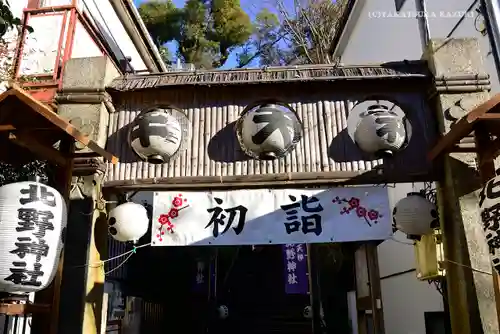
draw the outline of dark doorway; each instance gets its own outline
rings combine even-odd
[[[249,333],[278,333],[301,334],[311,333],[311,322],[303,317],[303,308],[310,304],[308,295],[286,295],[284,287],[284,267],[282,255],[281,245],[271,246],[241,247],[232,266],[220,263],[221,280],[219,288],[218,298],[229,307],[231,314],[223,332],[244,334]],[[225,283],[221,277],[227,277]]]

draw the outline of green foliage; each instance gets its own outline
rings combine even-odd
[[[13,28],[17,28],[22,26],[22,22],[20,18],[14,17],[14,16],[10,9],[10,5],[8,0],[0,0],[0,39],[4,36],[7,31]],[[28,32],[33,32],[32,27],[28,26],[27,27]]]
[[[252,37],[243,48],[242,52],[238,54],[239,67],[243,67],[252,63],[255,59],[259,58],[261,64],[270,65],[280,65],[280,61],[283,57],[283,50],[280,49],[277,44],[283,39],[283,35],[279,19],[277,15],[271,12],[268,8],[263,8],[256,16],[253,26],[253,32]]]
[[[171,64],[172,62],[172,56],[169,49],[165,46],[161,45],[163,46],[159,46],[159,49],[158,47],[161,56],[163,60],[166,64]]]
[[[32,180],[36,177],[42,182],[48,184],[53,181],[54,177],[53,170],[51,165],[45,161],[34,160],[26,164],[18,166],[13,165],[2,162],[0,162],[0,186],[12,183],[17,182]]]
[[[275,0],[265,3],[269,8],[263,8],[256,16],[253,23],[241,7],[239,0],[187,0],[183,8],[177,8],[171,0],[154,0],[142,4],[139,9],[143,19],[158,47],[163,46],[166,42],[176,41],[178,45],[178,55],[185,63],[192,63],[198,68],[216,68],[224,65],[232,51],[237,53],[239,67],[253,65],[257,61],[260,66],[276,66],[292,64],[321,63],[334,63],[330,56],[329,51],[341,17],[348,1],[344,0]]]
[[[277,15],[264,8],[257,16],[254,25],[254,33],[249,41],[245,46],[243,52],[239,54],[240,68],[245,66],[258,57],[260,65],[277,66],[292,64],[333,63],[329,53],[330,48],[339,24],[339,20],[346,8],[347,0],[307,0],[303,1],[293,0],[293,6],[286,0],[276,0],[274,5]]]
[[[139,7],[139,11],[150,33],[159,47],[170,41],[175,41],[179,44],[178,55],[187,63],[193,63],[198,68],[216,68],[224,65],[232,51],[246,43],[252,33],[252,25],[249,17],[242,9],[239,0],[187,0],[183,8],[176,8],[171,0],[163,1],[156,0],[145,3]]]

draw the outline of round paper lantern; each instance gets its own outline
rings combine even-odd
[[[146,208],[143,205],[131,202],[127,202],[116,207],[109,212],[108,219],[108,230],[110,234],[115,240],[123,242],[131,241],[136,242],[143,236],[145,235],[148,230],[150,222]]]
[[[218,308],[218,315],[220,319],[227,319],[229,315],[229,310],[227,306],[225,305],[220,305]]]
[[[363,152],[380,157],[391,156],[395,153],[400,151],[406,147],[411,137],[411,127],[404,113],[400,107],[389,101],[385,100],[366,100],[353,107],[349,114],[348,123],[348,131],[350,136],[355,143]]]
[[[55,189],[42,183],[28,181],[8,184],[0,187],[0,291],[12,293],[29,293],[39,291],[46,288],[52,281],[56,273],[61,254],[67,222],[67,211],[66,204],[61,194]]]
[[[497,176],[487,182],[480,193],[479,199],[479,203],[482,227],[485,234],[486,241],[490,249],[490,254],[493,268],[500,274],[500,224],[498,224],[500,213],[500,177]]]
[[[251,105],[247,107],[238,120],[236,127],[238,140],[241,148],[247,155],[255,159],[270,160],[281,157],[292,151],[302,136],[302,125],[294,110],[288,105],[275,103],[277,104],[263,104]]]
[[[181,149],[187,127],[182,125],[188,121],[183,113],[176,109],[167,109],[158,107],[142,113],[133,121],[129,135],[129,144],[134,152],[141,159],[148,162],[157,164],[167,162],[175,157]]]
[[[304,308],[303,313],[304,318],[308,319],[312,319],[313,315],[312,308],[313,307],[309,305]],[[324,317],[324,312],[322,307],[321,305],[320,312],[320,318],[323,319]]]
[[[411,237],[416,236],[421,236],[430,233],[435,228],[439,227],[439,220],[436,205],[431,202],[422,194],[418,192],[409,193],[408,196],[400,200],[393,209],[393,221],[396,228]]]

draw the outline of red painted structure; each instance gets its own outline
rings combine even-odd
[[[104,55],[110,56],[103,43],[98,31],[85,14],[77,6],[77,0],[72,0],[72,5],[45,7],[40,7],[40,0],[29,0],[28,7],[24,10],[23,25],[21,34],[19,38],[15,58],[15,78],[23,82],[22,86],[30,91],[35,98],[43,102],[50,103],[54,101],[55,94],[62,84],[62,69],[66,61],[72,58],[72,51],[74,42],[75,32],[77,22],[80,22]],[[25,76],[20,80],[24,49],[28,32],[27,28],[30,24],[30,20],[34,17],[47,16],[53,16],[58,15],[63,17],[59,36],[59,40],[53,73],[42,73]]]

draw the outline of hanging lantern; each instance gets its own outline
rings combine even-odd
[[[439,226],[439,220],[436,205],[431,202],[420,192],[413,192],[408,194],[408,196],[400,200],[393,209],[393,221],[396,228],[406,234],[411,238],[413,238],[427,234]]]
[[[275,103],[277,104],[254,104],[247,107],[238,120],[236,127],[238,140],[241,148],[247,155],[255,159],[270,160],[284,156],[293,150],[302,137],[302,125],[294,110],[288,105]]]
[[[57,270],[63,245],[67,221],[67,211],[66,204],[62,196],[56,189],[39,182],[25,181],[5,185],[0,188],[0,291],[12,293],[29,293],[39,291],[46,288],[52,281]]]
[[[304,318],[308,319],[312,319],[313,315],[312,306],[309,305],[304,308],[303,313]],[[320,318],[323,319],[324,317],[324,313],[323,308],[324,307],[320,306]]]
[[[142,113],[133,121],[129,135],[129,144],[134,152],[141,159],[150,163],[159,164],[167,162],[173,159],[182,151],[183,145],[187,139],[188,125],[189,121],[185,115],[180,109],[172,108],[161,108],[157,107]]]
[[[126,242],[131,241],[135,243],[143,236],[145,235],[148,230],[150,222],[146,208],[143,205],[131,202],[127,202],[116,207],[109,212],[108,219],[108,230],[111,236],[116,240],[122,242]]]
[[[367,100],[355,105],[349,114],[347,127],[349,135],[354,142],[363,152],[380,157],[392,156],[393,154],[402,150],[407,146],[411,138],[411,126],[403,110],[395,104],[386,100]]]
[[[483,230],[485,234],[486,241],[489,247],[492,264],[493,268],[500,274],[500,227],[498,223],[500,200],[500,176],[496,176],[487,182],[481,191],[479,197],[479,204]]]
[[[217,310],[218,316],[219,318],[223,320],[228,318],[229,314],[229,310],[227,306],[225,305],[220,305]]]

